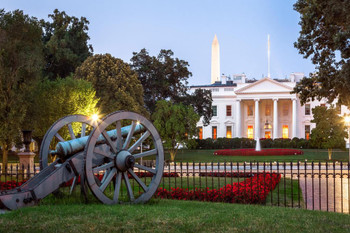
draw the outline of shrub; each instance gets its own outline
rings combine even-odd
[[[233,150],[229,149],[226,149],[222,150],[218,150],[214,152],[214,155],[234,156],[264,156],[275,155],[279,156],[284,155],[299,155],[303,154],[303,151],[295,149],[264,149],[260,151],[256,151],[255,149],[241,149]]]

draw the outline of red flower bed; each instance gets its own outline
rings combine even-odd
[[[251,204],[264,203],[269,192],[273,190],[279,182],[281,178],[281,174],[271,173],[261,173],[238,183],[228,184],[219,189],[199,189],[191,190],[179,188],[171,188],[171,190],[167,190],[159,187],[155,195],[155,196],[161,198],[173,199],[182,200],[193,200],[204,201],[217,202],[240,203],[247,203]]]
[[[288,155],[302,155],[303,151],[302,150],[294,149],[262,149],[261,151],[257,151],[254,149],[239,149],[235,150],[229,149],[225,149],[221,150],[214,151],[214,155],[233,156],[269,156],[273,155],[277,156]]]
[[[20,182],[12,181],[7,181],[5,182],[0,182],[0,190],[8,190],[13,189],[20,186],[24,183],[26,182],[24,181]]]

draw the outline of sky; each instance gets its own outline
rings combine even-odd
[[[221,74],[230,75],[244,73],[250,78],[258,79],[267,76],[267,35],[270,34],[271,60],[271,78],[286,78],[293,72],[302,72],[307,75],[315,70],[314,66],[309,59],[304,59],[293,44],[298,38],[300,29],[299,22],[300,16],[293,8],[294,0],[178,0],[174,1],[154,0],[143,1],[139,0],[128,1],[120,0],[113,1],[103,0],[98,1],[88,0],[62,0],[58,1],[38,0],[1,0],[0,8],[10,11],[18,9],[31,16],[48,20],[48,16],[56,8],[72,16],[85,17],[90,21],[88,33],[94,50],[94,54],[101,54],[108,53],[129,63],[133,52],[138,52],[145,47],[152,56],[156,56],[161,49],[172,49],[175,57],[189,62],[192,75],[189,79],[189,85],[198,85],[209,84],[211,79],[211,43],[216,33],[220,46]]]

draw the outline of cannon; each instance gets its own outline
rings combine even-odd
[[[150,121],[137,113],[124,111],[118,111],[108,115],[101,120],[95,121],[85,115],[73,115],[62,118],[54,123],[44,136],[39,155],[40,172],[16,189],[3,191],[0,194],[0,208],[11,210],[38,204],[41,199],[58,190],[61,186],[69,181],[73,180],[70,190],[71,193],[80,178],[82,193],[87,193],[85,186],[89,187],[93,195],[100,201],[105,204],[130,203],[143,203],[148,201],[156,191],[162,178],[164,167],[164,152],[161,139],[156,129]],[[155,161],[154,166],[146,166],[141,163],[142,158],[148,157]],[[48,163],[51,157],[56,158],[52,163]],[[63,131],[68,138],[61,137]],[[147,148],[143,148],[141,144],[147,144]]]

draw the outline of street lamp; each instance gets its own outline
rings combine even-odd
[[[348,115],[347,114],[344,118],[345,126],[346,126],[348,130],[348,134],[349,150],[349,163],[350,161],[350,116]]]

